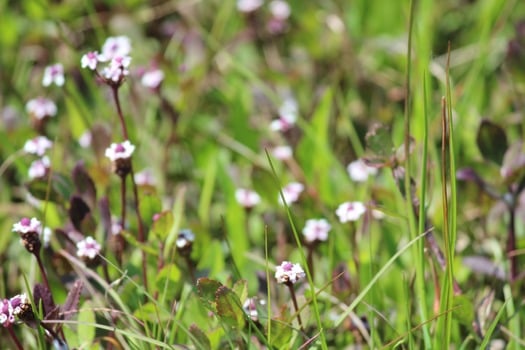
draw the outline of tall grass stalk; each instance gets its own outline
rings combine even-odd
[[[312,297],[313,311],[317,324],[322,350],[328,350],[326,339],[322,324],[320,312],[317,301],[317,296],[315,292],[315,287],[311,272],[308,267],[307,259],[298,233],[294,223],[290,209],[286,201],[283,193],[281,189],[282,188],[277,173],[270,156],[267,150],[265,150],[273,175],[278,185],[280,198],[282,199],[287,215],[301,258],[301,263],[304,267],[310,288]]]
[[[411,0],[410,7],[408,37],[407,54],[406,77],[405,85],[406,89],[404,125],[404,142],[405,164],[405,176],[404,180],[405,190],[405,204],[408,222],[408,229],[411,239],[414,239],[417,235],[413,200],[411,192],[411,173],[410,150],[411,134],[410,136],[411,110],[411,86],[412,64],[412,49],[413,31],[416,7],[416,0]],[[423,255],[424,243],[419,241],[412,249],[412,254],[416,268],[416,293],[420,318],[423,323],[427,320],[428,316],[427,312],[424,273],[424,259]],[[425,199],[424,194],[426,190],[426,180],[422,184],[419,217],[419,232],[424,232],[424,224],[423,222],[423,230],[421,221],[424,221],[424,211]],[[428,326],[423,324],[422,331],[425,348],[430,348],[431,344]],[[423,158],[425,161],[427,156],[426,137],[427,139],[426,113],[425,116],[425,128],[424,135],[425,143],[423,153]],[[425,169],[426,160],[423,165],[422,177],[426,178]],[[410,299],[405,302],[410,302]],[[424,86],[426,85],[424,80]]]

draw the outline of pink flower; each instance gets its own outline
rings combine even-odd
[[[15,322],[15,318],[13,313],[13,309],[11,304],[8,299],[4,299],[0,301],[0,324],[4,327],[6,328],[10,326]]]
[[[50,117],[55,116],[57,112],[57,108],[54,102],[50,100],[43,97],[38,97],[38,98],[30,100],[26,105],[27,112],[34,116],[34,117],[38,119],[42,119],[46,117]]]
[[[64,74],[64,70],[62,64],[58,63],[53,65],[52,65],[45,68],[42,82],[43,86],[48,86],[54,83],[58,86],[62,86],[63,85],[65,81]]]
[[[94,260],[100,252],[101,248],[100,244],[90,236],[89,236],[82,240],[76,243],[77,249],[77,256],[80,258],[87,258],[90,260]]]
[[[121,143],[112,143],[109,148],[107,148],[105,152],[105,156],[114,162],[118,159],[129,159],[135,150],[135,146],[131,144],[129,140],[127,140]]]
[[[127,69],[129,66],[131,61],[131,57],[127,56],[114,56],[108,66],[103,69],[102,74],[103,77],[114,82],[122,81],[124,77],[129,75],[129,70]]]
[[[48,157],[46,156],[45,156],[40,159],[36,160],[32,162],[28,171],[28,175],[30,179],[42,178],[42,177],[46,176],[50,167],[50,162]]]
[[[323,219],[308,219],[302,232],[307,242],[322,241],[326,241],[328,237],[328,232],[330,231],[331,227],[327,220]]]
[[[251,208],[260,203],[261,199],[259,195],[254,191],[248,189],[240,188],[236,190],[235,195],[237,202],[241,205],[246,208]]]
[[[299,264],[293,264],[285,260],[281,265],[276,267],[276,271],[275,276],[277,283],[290,283],[294,284],[300,280],[305,278],[305,272]]]
[[[283,103],[279,109],[278,114],[279,112],[279,117],[271,122],[270,127],[271,130],[276,131],[285,132],[292,128],[296,121],[298,112],[297,102],[292,98],[287,98]]]
[[[304,190],[304,185],[300,183],[296,182],[292,182],[287,185],[282,189],[282,193],[284,197],[285,202],[288,204],[294,203],[295,202],[299,199],[300,195]],[[282,198],[279,193],[279,200],[280,204],[283,204]]]
[[[89,69],[94,70],[95,70],[98,64],[98,62],[101,62],[100,56],[97,51],[92,51],[85,54],[81,57],[81,67],[84,68],[88,67]]]
[[[24,151],[29,154],[35,154],[39,156],[43,156],[45,153],[47,149],[51,148],[53,143],[46,137],[44,136],[39,136],[27,141],[24,146]]]
[[[141,79],[141,81],[142,85],[148,88],[153,89],[157,89],[160,85],[164,79],[164,74],[162,70],[158,69],[154,69],[148,71],[144,73]]]
[[[34,218],[28,219],[30,218],[22,218],[21,220],[13,225],[12,232],[15,232],[19,234],[23,234],[33,232],[39,233],[42,229],[41,223],[38,219]]]
[[[256,10],[263,5],[263,0],[237,0],[237,8],[239,12],[247,13],[252,12]]]
[[[118,36],[114,37],[108,37],[103,45],[101,54],[99,57],[99,61],[108,61],[118,56],[122,57],[130,55],[131,49],[131,43],[130,39],[126,36]]]
[[[88,130],[82,134],[78,140],[79,145],[83,148],[87,148],[91,145],[92,139],[92,135],[90,131]]]
[[[134,177],[135,183],[140,186],[155,186],[155,178],[151,171],[148,169],[146,169],[142,171],[135,174]]]
[[[272,149],[272,155],[276,158],[280,160],[286,160],[291,158],[293,153],[291,147],[287,146],[277,146]]]
[[[276,19],[283,21],[287,19],[290,15],[291,14],[291,10],[289,5],[286,1],[280,0],[272,0],[269,5],[272,16]]]
[[[351,221],[356,221],[365,213],[366,209],[365,205],[361,202],[345,202],[338,207],[336,211],[336,215],[338,216],[341,223],[345,223]]]
[[[30,302],[26,294],[22,293],[23,294],[16,295],[8,300],[11,305],[13,316],[17,316],[26,310],[28,306],[31,306]]]
[[[357,159],[349,164],[347,167],[348,174],[353,181],[359,182],[363,182],[367,180],[369,176],[376,175],[378,170],[376,168],[368,166],[362,159]]]

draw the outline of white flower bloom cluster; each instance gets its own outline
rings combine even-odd
[[[282,264],[276,267],[275,277],[278,283],[290,283],[294,284],[301,280],[305,278],[305,272],[299,264],[294,264],[285,260]]]

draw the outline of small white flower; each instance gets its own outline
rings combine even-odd
[[[94,70],[95,70],[97,66],[100,59],[99,55],[97,51],[93,51],[85,54],[81,57],[81,67],[84,68],[88,67],[89,69]]]
[[[296,182],[292,182],[287,185],[282,189],[282,193],[284,197],[285,203],[290,204],[296,202],[299,198],[301,194],[304,190],[304,185],[300,183]],[[283,204],[282,198],[279,193],[279,204]]]
[[[28,171],[28,175],[30,179],[42,178],[46,175],[50,167],[50,162],[48,157],[46,156],[45,156],[40,159],[36,160],[32,162]]]
[[[107,148],[105,152],[105,156],[114,162],[118,159],[129,159],[135,150],[135,146],[131,144],[129,140],[127,140],[121,143],[112,143],[109,148]]]
[[[176,244],[177,248],[182,249],[183,249],[192,245],[195,239],[195,235],[194,234],[191,230],[187,229],[184,229],[179,232],[176,242]]]
[[[307,242],[322,241],[326,241],[328,237],[328,233],[331,228],[331,226],[326,219],[310,219],[306,221],[306,222],[302,232]]]
[[[90,236],[89,236],[84,239],[84,240],[77,242],[76,247],[77,245],[77,256],[80,258],[87,258],[91,260],[95,259],[98,254],[100,253],[101,247],[99,243]]]
[[[263,0],[237,0],[237,8],[239,12],[246,13],[252,12],[256,10],[263,5]]]
[[[8,300],[11,305],[13,315],[17,316],[24,310],[26,306],[30,306],[30,302],[26,294],[22,293],[23,294],[16,295]],[[21,306],[24,305],[24,307]]]
[[[12,232],[15,232],[21,234],[32,232],[40,232],[42,228],[41,223],[38,219],[34,218],[28,219],[30,218],[22,218],[21,220],[13,225]]]
[[[272,149],[272,155],[276,158],[280,160],[286,160],[291,158],[293,153],[291,147],[287,146],[277,146]]]
[[[261,199],[257,192],[248,189],[242,188],[238,188],[235,193],[235,197],[236,199],[239,204],[246,208],[251,208],[260,203]]]
[[[118,235],[122,233],[123,227],[119,219],[115,217],[112,217],[111,220],[111,234],[114,235]]]
[[[378,170],[376,168],[368,166],[362,159],[357,159],[349,164],[347,167],[348,174],[353,181],[359,182],[363,182],[367,180],[369,176],[376,175]]]
[[[341,223],[345,223],[351,221],[356,221],[365,213],[366,209],[365,205],[361,202],[345,202],[338,207],[336,211],[336,215],[338,216]]]
[[[83,148],[87,148],[91,145],[92,139],[92,135],[90,131],[88,130],[82,134],[78,140],[79,145]]]
[[[245,302],[243,304],[243,309],[254,322],[258,321],[257,300],[256,298],[247,298]],[[258,302],[262,305],[263,301]]]
[[[290,283],[294,284],[306,276],[304,271],[299,264],[293,264],[285,260],[281,265],[277,266],[275,276],[277,283]]]
[[[290,16],[291,12],[290,6],[289,5],[286,1],[280,0],[273,0],[275,1],[271,1],[269,5],[271,14],[273,15],[273,17],[279,20],[285,20]]]
[[[155,178],[151,171],[148,169],[146,169],[140,172],[136,173],[135,172],[134,179],[136,184],[140,186],[155,186]]]
[[[113,60],[112,59],[117,56],[126,56],[130,54],[131,50],[131,42],[129,38],[125,36],[117,36],[115,37],[108,37],[103,45],[101,54],[98,60],[105,61]]]
[[[41,157],[42,156],[44,155],[47,149],[51,148],[53,143],[47,137],[43,136],[38,136],[34,138],[27,141],[24,146],[24,152],[28,153],[29,154],[35,154]]]
[[[156,69],[145,72],[142,77],[141,80],[142,85],[148,88],[153,89],[157,89],[160,85],[164,79],[164,74],[162,70],[158,69]]]
[[[62,64],[58,63],[53,65],[52,65],[45,68],[42,82],[43,86],[48,86],[52,84],[53,83],[57,85],[57,86],[61,86],[63,85],[65,81],[64,74],[64,70]]]
[[[111,61],[109,65],[102,70],[102,76],[107,79],[112,81],[117,82],[123,79],[124,77],[129,75],[129,70],[127,69],[129,66],[131,61],[131,57],[127,56],[115,56]]]
[[[42,119],[46,117],[50,117],[55,116],[57,112],[57,108],[54,102],[46,98],[42,97],[38,97],[27,102],[26,107],[27,112],[34,116],[34,117],[38,119]]]

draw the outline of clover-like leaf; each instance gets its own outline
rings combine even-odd
[[[214,312],[216,311],[216,293],[219,288],[224,285],[218,281],[204,277],[197,280],[197,293],[207,308]]]
[[[395,149],[393,143],[390,130],[386,126],[379,124],[374,124],[366,134],[366,157],[365,157],[370,165],[376,165],[389,164],[395,153]]]
[[[174,220],[173,215],[171,211],[163,211],[162,213],[158,214],[152,226],[152,232],[161,240],[165,240],[167,237],[173,225]]]
[[[225,286],[220,286],[216,293],[216,302],[217,314],[222,321],[227,325],[233,328],[239,329],[243,327],[245,319],[245,314],[242,308],[241,302],[235,293],[230,289]]]
[[[508,147],[506,133],[500,126],[484,118],[481,123],[478,130],[476,141],[479,149],[484,159],[494,162],[497,164],[502,164],[505,153]]]
[[[196,324],[192,324],[189,328],[189,333],[193,336],[191,339],[196,348],[206,350],[211,349],[211,345],[210,341],[207,336]]]
[[[467,297],[463,295],[459,295],[454,297],[453,302],[454,307],[453,310],[453,315],[456,320],[461,324],[468,327],[471,327],[474,320],[474,306],[471,300]]]

